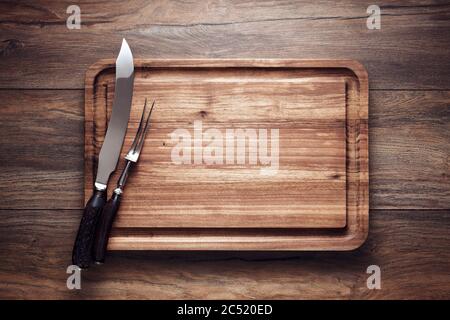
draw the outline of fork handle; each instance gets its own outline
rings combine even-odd
[[[122,189],[117,188],[110,199],[107,202],[105,206],[104,206],[97,225],[94,243],[93,248],[93,257],[96,264],[104,263],[106,254],[109,237],[114,219],[120,206]]]
[[[106,190],[98,190],[96,189],[85,207],[78,231],[72,254],[72,260],[73,264],[81,268],[88,268],[92,260],[91,253],[92,255],[92,244],[93,246],[95,228],[101,211],[106,201]]]

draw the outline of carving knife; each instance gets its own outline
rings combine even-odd
[[[125,39],[123,39],[121,48],[116,61],[116,72],[115,89],[112,113],[104,141],[100,152],[96,177],[93,194],[90,199],[86,204],[80,224],[74,246],[72,256],[72,260],[73,264],[81,268],[88,268],[92,260],[92,247],[94,239],[95,228],[102,209],[106,201],[108,180],[110,176],[116,169],[128,124],[132,100],[134,77],[134,66],[132,53]]]

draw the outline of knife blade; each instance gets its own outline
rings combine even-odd
[[[100,151],[97,172],[94,187],[94,193],[87,203],[85,207],[76,238],[72,254],[72,260],[73,264],[81,268],[88,268],[92,260],[91,254],[96,224],[101,211],[106,202],[107,186],[110,175],[116,169],[121,150],[128,125],[130,111],[131,107],[134,81],[134,66],[132,53],[127,42],[123,39],[121,48],[118,56],[116,60],[116,72],[115,89],[112,113],[108,126],[105,138]]]

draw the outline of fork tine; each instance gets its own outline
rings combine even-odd
[[[147,100],[146,98],[138,130],[134,139],[132,145],[125,158],[130,161],[137,162],[142,148],[144,143],[146,134],[150,126],[149,124],[151,115],[155,104],[154,100],[150,110],[147,115]]]
[[[137,138],[140,136],[142,129],[142,128],[144,121],[144,117],[146,112],[147,104],[147,99],[146,97],[143,110],[140,121],[139,126],[134,139],[130,148],[129,152],[135,152],[137,144],[139,139]]]
[[[154,105],[155,105],[155,101],[153,101],[153,102],[147,117],[145,126],[143,130],[140,135],[141,135],[140,140],[137,145],[135,149],[135,152],[140,153],[141,150],[144,142],[145,141],[145,137],[150,126],[149,124]]]

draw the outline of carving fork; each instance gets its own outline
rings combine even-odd
[[[139,126],[135,137],[130,149],[125,157],[126,161],[126,164],[118,180],[116,189],[114,191],[112,196],[104,206],[97,225],[93,249],[93,258],[95,263],[99,264],[104,262],[110,233],[113,222],[120,205],[122,195],[130,170],[138,160],[144,143],[146,134],[150,126],[149,124],[152,111],[156,101],[154,101],[147,116],[147,100],[146,98]]]

